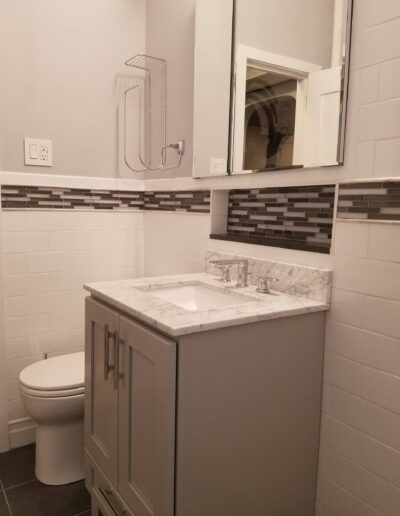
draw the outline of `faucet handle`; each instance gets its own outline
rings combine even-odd
[[[280,281],[276,278],[264,276],[262,276],[257,279],[257,286],[256,291],[260,293],[264,293],[266,294],[270,292],[270,282],[273,282]]]
[[[216,280],[218,281],[228,283],[230,282],[230,265],[224,265],[220,266],[216,265],[216,268],[221,270],[221,277]]]

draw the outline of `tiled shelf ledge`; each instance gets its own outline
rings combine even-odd
[[[400,225],[400,219],[398,220],[393,220],[381,219],[383,220],[369,219],[345,218],[337,217],[336,221],[342,223],[350,223],[354,224],[354,223],[362,225],[363,224],[389,225]]]
[[[273,238],[275,239],[260,237],[246,237],[248,236],[230,234],[224,233],[226,234],[210,234],[210,239],[246,243],[256,245],[275,247],[296,250],[329,254],[330,252],[330,247],[324,247],[316,245],[306,244],[302,241],[295,241],[291,242],[286,239],[281,239]]]

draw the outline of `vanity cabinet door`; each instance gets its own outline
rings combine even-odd
[[[112,484],[117,487],[118,477],[118,386],[114,382],[115,333],[119,328],[119,314],[103,306],[92,299],[87,297],[86,304],[85,368],[85,446]]]
[[[174,467],[175,445],[175,399],[176,377],[176,343],[130,320],[120,317],[121,376],[119,394],[119,491],[128,504],[135,516],[174,516]]]

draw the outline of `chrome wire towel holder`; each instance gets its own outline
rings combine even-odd
[[[174,169],[180,167],[185,150],[185,143],[183,139],[178,140],[172,143],[166,144],[167,126],[167,64],[166,60],[143,54],[139,54],[126,61],[125,65],[141,70],[145,72],[148,85],[147,106],[144,105],[145,101],[144,94],[144,85],[136,85],[129,88],[124,91],[124,160],[129,169],[135,172],[153,171]],[[160,79],[162,83],[162,145],[160,151],[160,162],[157,166],[152,166],[152,93],[153,88],[152,84],[156,73],[160,75]],[[140,107],[138,117],[138,158],[143,168],[136,168],[131,165],[128,156],[127,127],[128,95],[135,90],[138,90]],[[178,158],[175,164],[166,166],[167,154],[167,149],[173,149],[176,151]],[[143,131],[149,150],[149,156],[147,159],[142,156],[143,140]]]

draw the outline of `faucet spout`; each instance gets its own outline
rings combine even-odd
[[[248,287],[248,259],[221,259],[219,260],[210,260],[209,263],[213,265],[220,266],[229,266],[238,265],[237,287]]]

